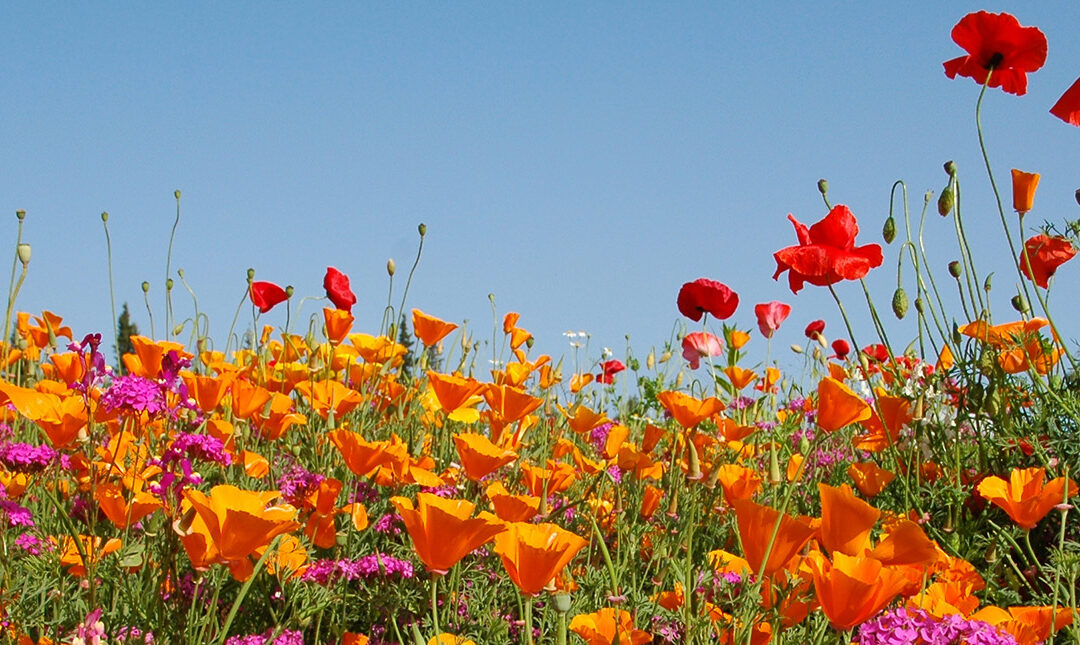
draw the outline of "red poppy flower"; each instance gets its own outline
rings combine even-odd
[[[704,278],[700,278],[694,281],[686,283],[681,287],[677,299],[678,310],[693,321],[700,321],[704,313],[708,313],[721,320],[729,318],[736,310],[739,302],[738,295],[722,283]]]
[[[338,309],[351,312],[351,308],[356,302],[356,298],[350,287],[348,276],[333,267],[328,267],[324,279],[323,285],[326,291],[327,296],[335,306]]]
[[[791,312],[791,306],[777,301],[769,302],[755,305],[755,313],[757,320],[759,329],[766,338],[771,338]]]
[[[844,360],[850,351],[850,344],[844,339],[841,338],[834,341],[831,346],[835,353],[834,357],[840,360]]]
[[[871,269],[881,265],[883,261],[881,246],[874,244],[856,247],[855,238],[859,230],[855,217],[845,205],[834,206],[824,219],[810,227],[798,222],[790,213],[787,218],[794,224],[800,245],[785,248],[773,254],[778,266],[773,279],[777,279],[784,271],[789,271],[789,283],[794,294],[802,289],[806,282],[819,286],[831,285],[842,280],[854,280],[863,278]]]
[[[1037,71],[1045,62],[1047,54],[1047,41],[1044,34],[1036,27],[1022,27],[1014,16],[1006,13],[995,14],[982,11],[966,15],[951,31],[952,39],[969,54],[944,62],[945,75],[954,79],[957,75],[969,77],[979,84],[986,83],[986,77],[992,68],[988,87],[1001,87],[1003,91],[1017,95],[1026,94],[1027,73]]]
[[[1040,234],[1029,239],[1025,242],[1026,258],[1021,254],[1021,270],[1026,277],[1032,280],[1040,287],[1047,288],[1049,278],[1054,275],[1058,267],[1076,255],[1077,250],[1068,239],[1060,236],[1051,237],[1044,234]]]
[[[690,368],[697,370],[700,366],[700,358],[722,355],[723,349],[721,340],[713,334],[705,332],[691,332],[684,337],[681,343],[683,351],[682,355],[689,363]]]
[[[1050,113],[1068,123],[1075,126],[1080,126],[1080,78],[1070,86],[1050,110]]]
[[[610,384],[614,383],[614,375],[626,369],[624,364],[616,359],[601,363],[601,373],[596,375],[596,381],[603,384]]]
[[[879,363],[883,363],[888,360],[889,356],[887,348],[881,343],[868,345],[860,351],[869,359]]]
[[[286,291],[279,286],[273,283],[264,281],[256,281],[251,283],[249,295],[252,302],[259,309],[261,313],[268,313],[274,306],[288,299]]]
[[[815,320],[808,324],[804,332],[805,336],[809,339],[813,340],[823,333],[826,325],[824,320]]]

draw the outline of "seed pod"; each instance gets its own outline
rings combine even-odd
[[[1028,302],[1024,296],[1020,294],[1016,294],[1011,298],[1010,302],[1014,310],[1022,314],[1027,313],[1029,310]]]
[[[894,241],[896,234],[896,226],[895,219],[890,215],[885,221],[882,232],[883,238],[886,244],[890,244]]]
[[[253,280],[255,276],[255,272],[254,268],[248,268],[247,273],[247,278],[249,282],[253,281]]]
[[[954,177],[957,171],[956,164],[951,160],[946,162],[943,166],[945,171],[950,177]]]
[[[955,278],[959,279],[962,274],[962,267],[959,261],[953,260],[948,265],[948,270],[951,276]]]
[[[396,264],[392,257],[387,260],[386,268],[388,275],[392,277],[396,271]]]
[[[828,182],[823,178],[817,182],[817,186],[819,191],[823,196],[827,194],[828,190]]]
[[[141,285],[142,291],[145,293],[143,294],[148,293],[150,289],[150,285],[149,281],[143,281]]]
[[[892,307],[894,314],[899,319],[903,319],[908,311],[909,303],[907,295],[902,287],[898,287],[894,293],[892,300]]]
[[[426,224],[422,223],[421,222],[418,226],[418,232],[421,237],[425,237],[427,229]]]
[[[30,244],[26,243],[21,243],[17,245],[17,257],[24,267],[30,262],[32,251]]]
[[[24,220],[26,215],[26,211],[22,209],[17,209],[16,212],[17,219],[21,221]]]
[[[109,214],[106,212],[102,212],[101,217],[101,218],[103,222],[107,222],[109,218]]]
[[[938,200],[938,212],[943,217],[947,216],[953,209],[955,202],[955,198],[954,191],[950,183],[942,192]]]
[[[914,306],[917,312],[921,314],[925,313],[925,307],[923,299],[921,297],[917,297],[914,301]]]

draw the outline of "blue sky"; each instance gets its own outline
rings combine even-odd
[[[1007,195],[1010,166],[1044,174],[1029,224],[1080,217],[1073,193],[1080,184],[1080,132],[1046,112],[1080,73],[1080,18],[1073,3],[482,3],[90,3],[9,3],[0,8],[4,53],[0,67],[0,246],[14,244],[16,208],[28,211],[23,238],[33,245],[33,259],[17,308],[60,312],[81,333],[111,330],[102,211],[109,211],[117,302],[128,302],[141,331],[150,331],[139,283],[150,280],[157,336],[163,336],[165,264],[177,188],[184,196],[171,267],[183,269],[220,347],[252,266],[258,278],[294,286],[298,298],[322,295],[322,275],[329,264],[349,274],[358,297],[356,330],[376,331],[387,299],[386,259],[397,260],[395,307],[415,252],[417,223],[427,223],[428,237],[407,304],[451,321],[467,321],[477,341],[491,336],[490,292],[500,313],[517,310],[543,352],[567,352],[563,330],[588,330],[594,358],[605,345],[624,355],[627,333],[638,357],[667,340],[679,318],[674,299],[681,284],[702,276],[720,280],[739,292],[743,303],[733,320],[745,329],[754,327],[753,304],[777,299],[795,307],[780,342],[797,341],[807,321],[825,317],[833,337],[842,325],[827,291],[810,286],[795,297],[774,274],[773,251],[796,243],[787,213],[811,224],[826,214],[815,183],[828,177],[832,201],[849,205],[861,223],[860,243],[879,242],[893,181],[905,179],[916,215],[924,192],[945,186],[942,162],[953,158],[960,167],[966,221],[981,274],[994,270],[997,320],[1014,318],[1007,304],[1015,283],[973,128],[977,84],[944,77],[941,63],[963,53],[948,37],[952,26],[970,10],[1008,11],[1047,34],[1050,55],[1022,98],[990,91],[982,115],[995,172]],[[1067,334],[1080,311],[1076,291],[1080,263],[1060,269],[1052,308]],[[939,278],[957,250],[951,222],[932,215],[926,231]],[[868,283],[886,310],[896,280],[894,245]],[[870,342],[858,285],[846,284],[839,291]],[[193,314],[191,299],[178,283],[173,300],[178,321]],[[915,335],[912,318],[890,325],[904,344]],[[284,307],[263,316],[263,323],[284,324]],[[317,313],[321,303],[306,302],[299,317]]]

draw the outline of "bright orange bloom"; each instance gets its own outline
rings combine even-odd
[[[548,460],[545,468],[540,468],[528,463],[522,463],[520,467],[522,473],[524,485],[532,495],[539,497],[543,495],[545,481],[547,483],[546,492],[548,496],[566,489],[576,480],[576,472],[570,464]]]
[[[608,421],[606,415],[602,413],[598,413],[583,405],[580,404],[573,408],[572,414],[560,406],[560,409],[567,418],[568,424],[573,431],[579,434],[583,434],[588,432],[600,425]]]
[[[540,407],[544,400],[529,395],[522,390],[508,385],[497,385],[489,384],[482,392],[484,398],[490,408],[498,417],[502,423],[507,424],[517,422]]]
[[[414,333],[421,341],[425,346],[430,347],[435,345],[458,327],[456,323],[450,323],[424,313],[418,309],[412,309],[412,315],[413,329]]]
[[[160,375],[163,357],[171,351],[176,351],[179,357],[189,359],[194,356],[184,351],[184,346],[180,343],[168,341],[155,341],[142,336],[131,336],[130,341],[136,354],[128,354],[121,357],[125,367],[132,374],[152,379],[157,379]]]
[[[434,392],[440,406],[446,414],[450,414],[466,405],[471,397],[480,393],[485,385],[474,379],[442,374],[432,371],[427,371],[429,386]]]
[[[536,496],[526,495],[512,495],[501,482],[496,481],[485,489],[485,494],[491,502],[497,516],[502,520],[509,522],[526,522],[532,519],[539,512],[540,498]]]
[[[240,489],[230,485],[219,485],[212,488],[209,496],[196,489],[186,489],[184,496],[205,523],[209,537],[217,551],[217,561],[228,565],[233,576],[239,580],[246,580],[254,571],[249,556],[258,548],[267,546],[276,536],[290,532],[301,526],[294,520],[297,510],[289,504],[267,506],[279,495],[278,491],[259,492]]]
[[[333,345],[339,345],[348,336],[354,322],[354,318],[348,310],[325,308],[323,310],[326,335],[328,341]]]
[[[975,613],[969,618],[986,622],[1012,635],[1020,645],[1040,645],[1048,640],[1053,633],[1072,623],[1072,612],[1069,607],[1034,606],[1030,607],[1010,607],[1006,610],[995,606],[987,606]]]
[[[729,501],[734,500],[744,500],[751,499],[761,485],[762,481],[761,477],[753,470],[737,464],[725,464],[717,467],[717,479],[723,490],[725,499]]]
[[[252,451],[244,450],[240,456],[240,461],[244,470],[246,475],[253,478],[261,479],[269,474],[269,461],[261,455]]]
[[[95,563],[103,557],[120,549],[122,544],[120,539],[112,538],[103,542],[101,537],[94,536],[78,535],[82,548],[90,563]],[[61,552],[60,559],[61,565],[67,569],[68,573],[80,577],[85,576],[87,562],[83,560],[78,547],[70,536],[64,536],[60,548]]]
[[[871,406],[843,383],[827,376],[819,383],[818,392],[818,409],[817,422],[820,427],[827,432],[832,432],[851,424],[869,419],[872,413]]]
[[[903,520],[890,528],[886,536],[877,545],[869,555],[883,564],[893,566],[922,565],[929,565],[938,561],[942,555],[937,546],[925,533],[919,525],[909,520]]]
[[[664,493],[662,489],[652,485],[646,485],[642,498],[641,506],[639,511],[640,515],[643,519],[650,519],[658,508]]]
[[[534,595],[540,592],[569,562],[587,543],[585,539],[554,524],[547,523],[537,524],[518,522],[507,525],[507,530],[494,537],[494,550],[500,557],[508,575],[524,594]]]
[[[1077,485],[1073,480],[1062,477],[1057,478],[1044,485],[1045,472],[1044,468],[1029,468],[1027,469],[1015,469],[1011,472],[1009,482],[995,476],[987,477],[980,482],[977,489],[980,495],[1005,511],[1018,526],[1028,530],[1033,529],[1042,518],[1056,505],[1077,494]]]
[[[233,375],[227,374],[216,377],[196,375],[192,372],[185,370],[180,373],[191,397],[194,399],[199,409],[208,414],[212,413],[218,407],[233,379]]]
[[[781,371],[774,367],[767,367],[765,371],[765,376],[761,378],[760,382],[754,386],[754,389],[760,391],[767,393],[777,392],[777,384],[781,376]]]
[[[750,334],[747,332],[735,329],[731,329],[726,335],[729,346],[736,350],[740,349],[748,343],[751,338]]]
[[[731,504],[736,511],[738,530],[745,557],[752,567],[755,573],[761,571],[764,563],[764,575],[770,575],[784,567],[811,537],[815,531],[809,524],[785,515],[781,516],[779,512],[769,507],[760,505],[750,500],[732,500]],[[765,553],[777,522],[781,524],[771,551]]]
[[[991,326],[981,320],[973,322],[958,329],[961,334],[977,339],[1000,351],[997,362],[1005,372],[1011,374],[1026,372],[1031,367],[1041,374],[1047,374],[1064,352],[1059,346],[1048,351],[1038,330],[1050,323],[1047,319],[1035,317],[1027,321],[1019,321]]]
[[[429,572],[444,575],[467,554],[486,543],[505,528],[503,523],[489,513],[484,512],[475,518],[471,518],[475,505],[465,500],[444,499],[429,493],[418,493],[416,507],[409,498],[393,496],[390,500],[400,514],[413,543],[418,556]]]
[[[805,559],[812,573],[817,597],[822,609],[833,627],[839,630],[847,630],[871,618],[892,601],[908,583],[902,572],[884,566],[877,560],[866,556],[852,557],[836,551],[831,564],[820,552],[813,552]]]
[[[1037,173],[1029,173],[1021,171],[1017,169],[1012,169],[1013,203],[1014,209],[1022,216],[1032,209],[1034,196],[1041,176]]]
[[[821,540],[824,547],[831,552],[839,552],[853,556],[860,554],[869,544],[870,533],[880,516],[880,511],[856,497],[849,486],[833,487],[823,483],[818,483],[822,513]]]
[[[895,477],[894,473],[879,467],[873,462],[852,463],[846,472],[852,479],[856,488],[866,497],[872,498],[879,494]]]
[[[494,444],[485,436],[474,433],[459,433],[452,436],[467,477],[475,481],[479,481],[491,473],[516,459],[518,455],[513,451],[500,448]]]
[[[123,489],[119,485],[109,482],[102,482],[97,484],[94,493],[94,498],[105,515],[117,528],[122,529],[140,521],[162,506],[160,500],[155,496],[147,492],[139,491],[131,493],[130,500],[126,499]]]
[[[643,630],[635,629],[630,612],[622,609],[605,608],[593,613],[576,615],[571,621],[570,629],[583,639],[587,645],[610,645],[616,641],[622,645],[637,645],[652,642],[652,636]]]
[[[592,373],[586,373],[582,374],[575,374],[571,376],[570,383],[570,389],[571,393],[575,394],[593,381],[595,377]]]
[[[751,370],[736,366],[730,366],[723,369],[723,371],[728,378],[732,385],[737,390],[742,390],[756,381],[760,377],[757,373]]]
[[[332,410],[336,418],[340,418],[365,402],[364,397],[354,390],[333,379],[325,379],[318,381],[303,381],[296,384],[295,389],[303,395],[313,410],[324,419],[328,419]]]
[[[55,394],[19,387],[5,381],[0,381],[0,404],[9,403],[23,416],[33,422],[45,431],[54,447],[61,448],[70,444],[87,424],[88,419],[86,405],[81,395],[61,397]]]
[[[326,434],[332,443],[337,447],[349,469],[359,477],[364,477],[380,466],[388,462],[389,457],[386,453],[391,445],[386,441],[367,442],[360,434],[342,429],[336,429]]]
[[[657,399],[679,424],[684,428],[692,428],[711,416],[724,410],[726,406],[718,399],[714,397],[709,397],[703,400],[695,398],[677,391],[664,391],[657,394]]]
[[[252,416],[250,420],[261,436],[270,440],[277,440],[294,424],[306,424],[307,420],[306,416],[293,411],[294,402],[292,398],[282,393],[274,392],[270,400],[270,406],[266,417],[262,416],[265,406]]]
[[[265,405],[272,398],[272,392],[264,388],[245,380],[235,380],[232,385],[230,391],[232,402],[232,413],[235,418],[247,419],[257,412],[261,412]]]

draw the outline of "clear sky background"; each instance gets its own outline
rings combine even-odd
[[[680,284],[703,276],[725,282],[743,301],[732,321],[753,329],[753,304],[778,299],[795,307],[779,342],[801,341],[806,322],[825,317],[831,338],[843,327],[827,290],[809,286],[797,296],[773,279],[773,251],[797,243],[787,213],[809,224],[826,215],[815,182],[828,178],[832,202],[850,205],[861,225],[860,243],[879,242],[893,181],[905,179],[915,217],[926,190],[940,191],[947,181],[941,163],[954,158],[960,168],[964,213],[980,272],[995,271],[996,319],[1015,319],[1007,304],[1016,284],[977,145],[973,112],[979,88],[971,79],[947,80],[941,62],[963,54],[948,34],[970,10],[1008,11],[1047,34],[1050,55],[1022,98],[990,90],[982,119],[995,170],[1008,205],[1010,166],[1043,173],[1030,224],[1080,217],[1073,193],[1080,185],[1080,132],[1047,112],[1080,72],[1080,13],[1074,0],[1024,3],[917,2],[503,3],[0,3],[0,249],[15,243],[15,209],[27,210],[24,234],[34,253],[17,308],[60,312],[79,334],[97,331],[110,338],[111,319],[102,210],[110,213],[117,305],[127,302],[141,331],[151,331],[139,283],[148,279],[158,338],[163,336],[165,266],[177,188],[184,196],[171,267],[182,268],[221,348],[251,266],[262,279],[295,286],[296,297],[319,296],[328,264],[347,272],[358,297],[356,331],[377,331],[387,295],[386,259],[397,260],[395,308],[415,253],[418,222],[429,232],[407,304],[454,322],[466,320],[477,341],[492,337],[491,292],[500,315],[517,310],[543,352],[568,353],[564,330],[589,331],[593,359],[605,345],[624,357],[627,333],[638,357],[668,339],[680,318],[674,303]],[[1080,300],[1080,261],[1059,269],[1051,304],[1066,334],[1076,339]],[[944,265],[957,256],[951,221],[932,214],[925,232],[940,283],[949,284]],[[896,282],[896,244],[868,281],[885,311]],[[863,344],[872,339],[856,283],[837,288],[855,315]],[[178,321],[193,315],[191,299],[178,282],[173,299]],[[889,326],[901,346],[914,336],[913,316]],[[322,304],[308,301],[300,311],[301,329]],[[261,319],[282,326],[283,305]]]

